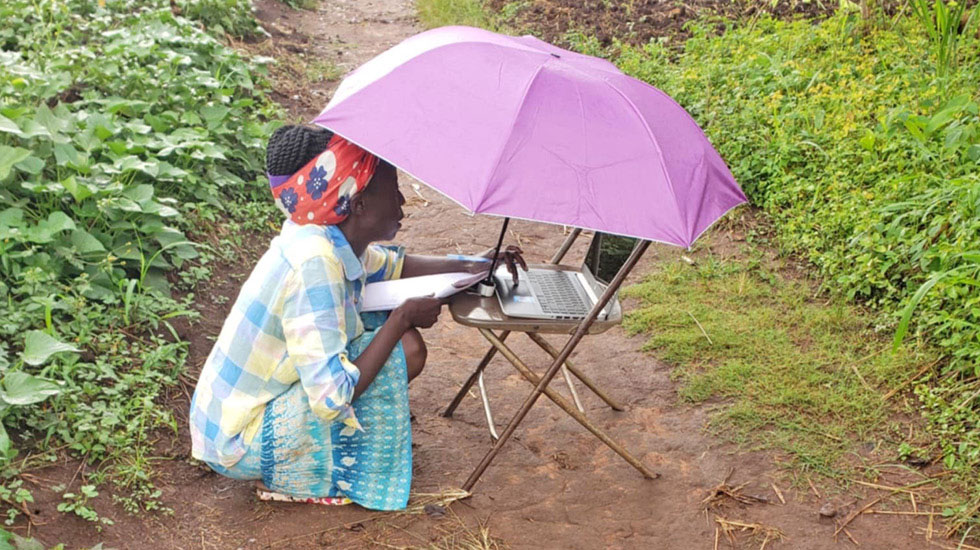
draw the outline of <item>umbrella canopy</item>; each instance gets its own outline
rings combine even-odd
[[[728,168],[689,114],[662,91],[624,74],[608,61],[564,50],[531,37],[511,37],[469,27],[443,27],[411,37],[361,66],[344,80],[328,105],[314,122],[336,132],[381,157],[462,205],[470,211],[567,225],[683,246],[690,246],[698,236],[729,209],[747,200]]]

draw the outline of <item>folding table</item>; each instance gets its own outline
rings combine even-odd
[[[600,313],[616,292],[649,246],[650,241],[640,240],[590,312],[580,321],[556,320],[518,319],[504,315],[495,296],[487,297],[464,293],[454,297],[450,304],[450,311],[456,323],[477,328],[491,346],[442,416],[450,417],[474,383],[478,383],[484,408],[494,445],[470,475],[462,487],[469,492],[539,398],[543,394],[634,467],[647,479],[654,479],[660,476],[650,470],[622,446],[587,418],[571,378],[572,374],[614,410],[623,411],[622,407],[568,360],[570,355],[586,335],[603,332],[619,322],[622,312],[615,301],[608,319],[597,320]],[[499,351],[534,388],[501,434],[496,433],[482,372]],[[552,357],[552,364],[540,377],[504,342],[512,332],[522,332]],[[570,403],[548,386],[560,369],[563,373],[574,403]],[[551,260],[550,265],[558,265],[580,233],[581,229],[574,229]],[[542,337],[541,333],[572,335],[559,351]]]

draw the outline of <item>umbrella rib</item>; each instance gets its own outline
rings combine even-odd
[[[529,79],[522,93],[516,109],[513,115],[507,138],[503,141],[501,147],[496,156],[496,159],[487,178],[479,201],[475,203],[474,212],[479,212],[482,207],[491,183],[500,165],[501,159],[513,136],[514,129],[514,125],[523,110],[524,104],[530,90],[537,78],[546,65],[547,61],[536,69]]]
[[[602,82],[607,86],[613,90],[626,102],[640,121],[650,141],[657,150],[659,158],[659,162],[665,178],[668,184],[667,186],[676,209],[675,210],[687,230],[688,222],[681,209],[674,191],[672,181],[664,160],[664,155],[649,125],[637,106],[630,98],[605,78],[601,78]],[[689,247],[693,240],[687,243]],[[686,239],[690,235],[684,235]]]

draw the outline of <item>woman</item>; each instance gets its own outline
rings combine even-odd
[[[388,314],[360,314],[358,304],[365,283],[453,271],[478,272],[486,263],[404,254],[402,247],[384,247],[371,243],[393,239],[402,224],[404,198],[398,189],[396,168],[335,134],[301,126],[286,126],[273,133],[267,149],[267,167],[276,203],[289,216],[281,231],[259,261],[241,291],[202,370],[191,404],[192,455],[219,473],[236,479],[261,480],[256,489],[261,499],[343,504],[353,501],[365,507],[382,510],[403,509],[407,503],[411,477],[411,435],[406,384],[423,370],[427,350],[418,329],[434,325],[443,304],[433,297],[412,298]],[[519,249],[510,246],[501,256],[516,277],[516,264],[526,268]]]

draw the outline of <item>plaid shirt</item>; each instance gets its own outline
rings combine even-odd
[[[336,226],[298,225],[288,220],[247,279],[201,372],[191,404],[190,425],[193,458],[230,467],[236,463],[260,428],[266,404],[300,381],[313,411],[325,420],[339,420],[352,427],[360,428],[351,406],[354,389],[361,373],[345,354],[347,344],[365,331],[358,311],[361,291],[365,283],[400,277],[405,252],[400,248],[371,245],[358,260],[342,232]]]

